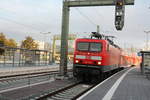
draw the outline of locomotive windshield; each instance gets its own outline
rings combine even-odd
[[[89,42],[79,42],[77,45],[77,50],[82,51],[87,51],[96,52],[100,52],[102,48],[102,47],[101,43]]]

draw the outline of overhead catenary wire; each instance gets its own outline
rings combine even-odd
[[[18,15],[19,14],[14,11],[10,11],[4,8],[0,7],[0,10],[6,12],[4,13],[8,12],[9,14],[7,16],[8,18],[10,14],[11,16],[10,15],[11,19],[13,17],[18,17],[18,16]],[[45,23],[41,22],[40,23],[38,19],[38,23],[43,25],[47,25]],[[22,16],[19,16],[19,17],[26,18],[28,17],[26,16],[20,15]]]
[[[81,15],[85,18],[88,19],[86,20],[92,24],[92,25],[97,26],[97,24],[91,20],[88,16],[83,13],[77,8],[75,8],[80,14]]]
[[[93,8],[93,10],[92,11],[95,12],[98,16],[101,17],[103,21],[106,21],[106,18],[102,15],[97,8]],[[107,26],[107,30],[104,31],[103,27],[101,26],[101,30],[103,33],[106,33],[106,32],[112,32],[112,30],[114,30],[113,28],[108,25],[108,23],[105,23],[105,25]],[[108,29],[110,29],[109,31]],[[110,30],[111,30],[111,31]]]
[[[35,28],[35,27],[33,27],[33,25],[35,26],[36,24],[35,25],[34,24],[27,25],[27,24],[23,24],[23,23],[16,21],[14,19],[12,19],[13,17],[12,16],[18,16],[18,14],[16,12],[13,12],[12,11],[10,12],[10,11],[8,11],[8,10],[0,7],[0,10],[4,10],[5,12],[9,12],[9,14],[7,16],[5,15],[5,17],[2,16],[0,16],[1,19],[0,20],[10,21],[8,21],[23,26],[27,28],[33,29],[37,31],[38,30],[39,31],[39,28]],[[38,22],[40,25],[42,24],[42,25],[45,25],[46,26],[46,24],[40,22]],[[11,14],[11,16],[9,16]],[[26,16],[23,16],[26,17]],[[22,15],[21,16],[22,16]],[[32,26],[31,25],[32,25]],[[40,31],[41,31],[41,30]]]
[[[26,25],[24,24],[11,19],[5,18],[0,16],[0,20],[4,20],[10,22],[23,26],[23,27],[32,29],[37,31],[41,31],[37,28],[33,27],[29,25]]]

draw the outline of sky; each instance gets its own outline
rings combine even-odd
[[[150,31],[150,8],[149,10],[150,4],[150,0],[135,0],[135,5],[129,5],[125,7],[125,23],[124,27],[122,31],[118,31],[115,29],[114,20],[115,8],[114,6],[110,6],[88,7],[82,7],[70,8],[70,16],[69,33],[77,34],[79,38],[80,37],[88,37],[91,32],[96,31],[96,26],[99,25],[100,27],[100,31],[102,34],[109,35],[113,35],[117,38],[113,40],[122,47],[131,47],[142,48],[145,46],[146,38],[146,33],[143,32],[146,31]],[[19,42],[24,39],[25,39],[26,36],[32,36],[35,40],[39,40],[49,42],[51,41],[53,35],[57,34],[61,34],[61,30],[62,8],[62,1],[64,0],[0,0],[0,32],[3,32],[8,38],[12,38],[18,41]],[[46,32],[51,32],[51,34],[41,34],[44,33],[48,33]],[[150,33],[149,36],[150,38]]]

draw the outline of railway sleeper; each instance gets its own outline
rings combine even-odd
[[[54,96],[61,97],[66,97],[66,95],[64,94],[57,94]],[[67,95],[67,98],[71,98],[76,95]]]
[[[65,98],[54,96],[49,97],[54,100],[69,100],[71,99],[67,98],[63,97]]]
[[[77,95],[70,95],[72,96],[66,95],[63,96],[59,95],[53,95],[56,97],[67,99],[71,99]]]

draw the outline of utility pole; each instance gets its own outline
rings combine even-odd
[[[55,49],[56,43],[55,45],[56,39],[56,35],[53,36],[52,49],[52,60],[53,64],[55,60],[54,53],[55,55]]]
[[[150,32],[150,31],[144,31],[146,34],[146,50],[148,50],[149,43],[149,39],[148,36]]]
[[[51,32],[44,33],[40,32],[40,33],[44,35],[43,44],[44,47],[42,48],[45,49],[45,42],[46,44],[45,36],[49,34],[51,34]]]
[[[47,35],[52,33],[50,32],[44,33],[40,32],[40,34]],[[45,40],[45,35],[44,37],[44,42]]]

